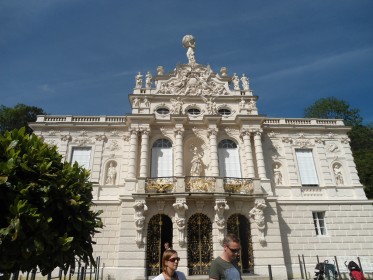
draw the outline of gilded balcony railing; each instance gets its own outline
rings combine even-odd
[[[148,193],[170,193],[174,192],[175,187],[176,179],[175,177],[158,177],[154,178],[147,178],[145,184],[145,192]]]
[[[215,185],[216,179],[215,177],[199,176],[187,176],[189,177],[185,177],[185,184],[186,192],[214,192],[215,190]]]
[[[229,177],[225,177],[224,180],[224,188],[225,192],[233,193],[248,194],[252,194],[254,190],[254,186],[253,179],[249,178],[241,178]]]

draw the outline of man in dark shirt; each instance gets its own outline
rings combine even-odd
[[[224,239],[223,244],[223,251],[221,255],[214,260],[212,262],[209,274],[210,280],[242,280],[240,270],[237,264],[236,259],[239,254],[240,248],[240,242],[237,236],[233,234],[227,234]]]

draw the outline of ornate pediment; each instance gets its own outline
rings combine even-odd
[[[163,80],[158,79],[156,94],[188,95],[203,96],[209,96],[228,95],[230,91],[227,80],[221,78],[215,73],[213,73],[209,65],[202,65],[196,64],[192,65],[188,64],[181,64]]]

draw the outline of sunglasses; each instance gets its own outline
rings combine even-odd
[[[178,261],[179,262],[180,261],[180,257],[175,257],[177,258],[171,258],[167,261],[173,262]]]
[[[227,247],[231,252],[236,254],[240,252],[240,249],[233,249],[227,246]]]

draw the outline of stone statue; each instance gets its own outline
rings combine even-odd
[[[244,75],[246,74],[242,74],[241,80],[242,84],[243,90],[249,90],[249,79]]]
[[[214,207],[215,213],[215,221],[217,225],[219,232],[219,241],[222,245],[222,243],[224,239],[224,232],[226,225],[226,221],[224,217],[224,212],[225,210],[229,210],[229,207],[226,200],[224,199],[217,199]]]
[[[198,153],[197,147],[194,147],[193,150],[193,158],[191,162],[191,168],[190,175],[193,176],[201,176],[202,172],[202,167],[203,163],[202,162],[202,155]]]
[[[194,53],[195,45],[196,45],[195,38],[191,35],[185,35],[182,40],[182,43],[185,48],[187,48],[187,56],[189,63],[189,64],[193,65],[196,63],[195,56],[195,51]]]
[[[216,104],[214,101],[214,98],[210,97],[211,98],[202,97],[205,103],[206,103],[206,107],[208,114],[213,115],[217,113]]]
[[[244,99],[245,98],[241,98],[241,101],[239,102],[239,106],[241,109],[245,109],[246,103]]]
[[[251,110],[256,109],[256,102],[254,100],[250,100],[248,106],[249,109]]]
[[[232,79],[234,90],[240,90],[239,83],[239,79],[237,75],[235,74],[237,73],[234,73]]]
[[[134,218],[137,232],[136,240],[135,240],[138,245],[140,245],[144,242],[142,240],[143,238],[143,231],[145,219],[144,213],[148,210],[148,207],[146,205],[144,200],[136,200],[134,205],[133,207],[135,210]]]
[[[143,77],[139,71],[138,75],[136,75],[136,89],[142,88],[142,82],[143,84],[142,77]]]
[[[137,98],[134,98],[132,105],[133,108],[138,108],[140,103],[140,102],[139,98],[135,97]]]
[[[185,211],[188,210],[188,207],[186,203],[185,199],[177,199],[173,206],[175,210],[175,221],[179,231],[179,243],[180,245],[184,245],[185,243],[185,235],[184,235],[186,223],[185,218]]]
[[[343,185],[344,183],[343,177],[342,174],[342,169],[340,164],[336,164],[333,169],[335,177],[336,183],[336,185]]]
[[[116,168],[113,163],[114,162],[110,162],[110,163],[109,167],[107,171],[106,182],[107,185],[115,185],[115,182],[117,174]]]
[[[264,245],[266,242],[264,235],[265,226],[266,226],[265,222],[264,211],[263,211],[266,207],[265,201],[263,200],[257,200],[256,202],[255,200],[255,205],[251,210],[249,213],[250,215],[254,220],[257,225],[259,232],[259,240],[260,244]]]
[[[177,99],[170,99],[170,100],[172,103],[172,108],[173,106],[172,113],[173,114],[182,114],[182,108],[183,102],[181,98],[179,97],[175,98]]]
[[[158,66],[157,69],[157,75],[164,75],[164,70],[163,66]]]
[[[282,174],[281,172],[278,164],[276,164],[274,170],[273,168],[274,178],[275,185],[282,185]]]
[[[152,80],[152,76],[150,72],[147,72],[146,77],[146,88],[151,88]]]
[[[150,103],[149,100],[145,97],[143,101],[144,102],[144,106],[147,108],[150,107]]]

